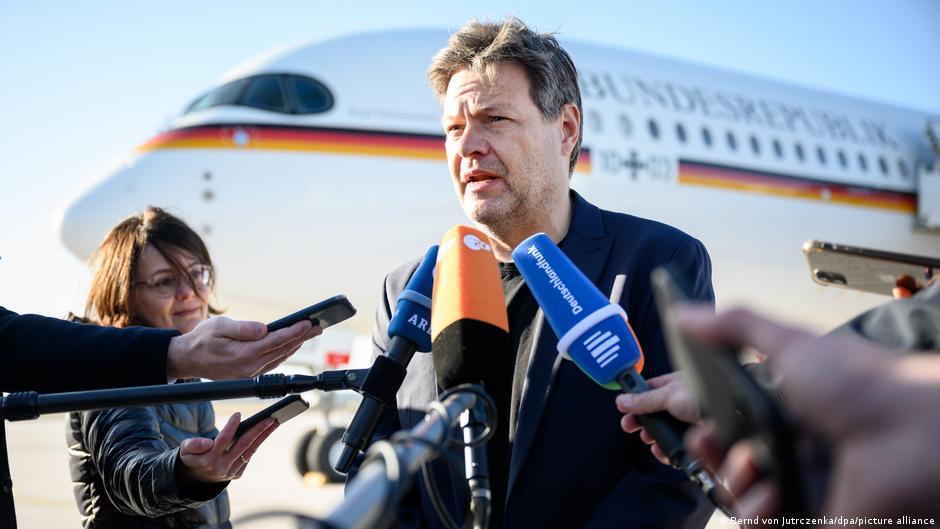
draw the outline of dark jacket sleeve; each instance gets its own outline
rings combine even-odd
[[[919,352],[940,350],[940,281],[909,298],[891,301],[876,307],[859,315],[832,331],[832,334],[850,333],[892,349]]]
[[[182,462],[179,455],[179,447],[171,448],[165,443],[160,433],[158,420],[152,408],[123,408],[86,412],[82,413],[82,433],[92,460],[101,478],[109,500],[121,513],[150,517],[157,517],[196,507],[220,494],[229,483],[200,484],[184,479],[181,474]]]
[[[593,529],[620,527],[651,528],[659,527],[682,528],[704,528],[713,512],[712,506],[694,484],[690,482],[682,472],[662,464],[655,459],[647,448],[635,434],[630,439],[635,460],[632,467],[599,506],[585,527]],[[711,282],[711,263],[706,250],[699,241],[689,238],[679,245],[669,263],[672,269],[684,275],[688,282],[687,288],[690,298],[706,302],[714,302],[714,295]],[[644,351],[645,363],[643,374],[645,378],[651,378],[671,371],[660,322],[649,288],[636,290],[642,293],[641,307],[642,319],[634,320],[640,326],[636,330]],[[629,518],[624,520],[624,513],[629,513]]]
[[[172,337],[179,335],[178,331],[137,327],[121,329],[74,323],[36,315],[19,315],[0,307],[0,366],[0,391],[37,391],[44,393],[115,387],[162,384],[166,383],[167,348]]]

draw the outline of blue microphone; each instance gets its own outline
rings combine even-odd
[[[363,451],[374,434],[384,408],[393,403],[406,375],[406,369],[416,351],[427,352],[431,350],[431,302],[438,245],[434,245],[429,250],[404,289],[397,298],[395,312],[388,326],[389,345],[384,355],[376,358],[365,379],[360,390],[363,398],[357,411],[342,437],[343,449],[334,468],[340,473],[347,473],[358,455]]]
[[[643,369],[643,351],[628,322],[626,313],[620,305],[610,302],[601,292],[563,253],[546,234],[539,233],[523,241],[513,252],[513,258],[537,302],[542,308],[546,318],[558,337],[558,351],[573,361],[598,384],[613,390],[622,388],[617,378],[626,370],[633,368],[637,373]]]
[[[557,349],[596,382],[606,388],[633,393],[648,391],[649,386],[639,373],[643,367],[643,351],[628,321],[627,314],[621,306],[610,301],[576,266],[546,234],[538,233],[521,242],[511,254],[516,265],[554,332],[559,338]],[[636,416],[675,467],[684,471],[694,482],[698,483],[709,498],[721,509],[728,512],[718,497],[718,484],[703,468],[700,462],[691,458],[686,453],[681,440],[687,425],[665,412]]]

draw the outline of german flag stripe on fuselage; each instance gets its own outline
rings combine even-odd
[[[851,184],[835,183],[770,172],[752,170],[697,161],[679,159],[678,184],[718,188],[785,197],[815,200],[838,204],[876,208],[913,214],[916,210],[916,197],[915,193]]]
[[[159,135],[137,148],[138,153],[167,149],[190,149],[277,150],[395,157],[445,161],[444,139],[442,135],[334,128],[261,124],[227,124],[188,127],[170,130]],[[582,147],[576,169],[580,172],[591,172],[590,150]]]

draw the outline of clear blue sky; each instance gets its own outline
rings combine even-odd
[[[513,13],[540,30],[558,30],[564,38],[587,40],[679,58],[850,95],[940,113],[940,1],[926,0],[665,1],[565,2],[319,2],[315,1],[249,2],[60,2],[3,0],[0,4],[0,117],[0,303],[13,310],[58,315],[81,307],[86,274],[83,264],[66,252],[53,231],[52,211],[110,159],[149,138],[179,107],[210,86],[221,73],[252,55],[279,45],[315,40],[350,32],[395,27],[441,27],[456,29],[470,17],[497,18]]]

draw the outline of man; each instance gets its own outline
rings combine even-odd
[[[454,35],[433,60],[427,77],[441,102],[448,163],[457,197],[469,218],[489,236],[501,267],[516,365],[499,384],[486,388],[499,405],[499,424],[496,436],[487,446],[493,499],[492,527],[703,527],[710,512],[694,487],[678,471],[658,465],[637,438],[619,432],[612,393],[596,385],[571,362],[563,361],[556,351],[557,340],[511,260],[511,250],[529,235],[545,231],[600,289],[610,291],[616,275],[625,273],[630,280],[621,299],[647,356],[645,372],[653,375],[669,371],[648,279],[653,267],[671,262],[694,279],[694,296],[711,301],[710,261],[700,242],[666,225],[600,210],[569,189],[569,180],[578,157],[582,131],[582,108],[574,63],[551,35],[535,33],[515,18],[500,24],[471,22]],[[416,425],[439,392],[429,354],[414,357],[394,409],[384,415],[376,438]],[[416,267],[417,260],[388,275],[374,336],[377,355],[388,346],[387,327],[394,301]],[[438,461],[431,471],[441,496],[459,522],[465,514],[462,472]],[[415,526],[440,526],[423,485],[406,503],[399,520]]]

